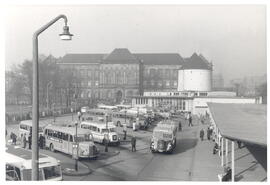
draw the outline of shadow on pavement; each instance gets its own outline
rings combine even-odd
[[[177,145],[172,154],[177,154],[182,153],[188,150],[193,148],[197,145],[198,139],[192,138],[183,138],[185,139],[181,139],[177,140]]]
[[[254,157],[257,161],[257,162],[261,164],[261,166],[265,169],[263,170],[267,171],[267,148],[262,147],[254,145],[247,145],[246,143],[246,147],[249,151]]]

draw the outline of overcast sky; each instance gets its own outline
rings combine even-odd
[[[6,21],[6,69],[10,69],[13,64],[20,64],[26,59],[32,59],[32,33],[59,14],[66,14],[69,21],[70,30],[74,36],[73,41],[60,41],[58,34],[62,32],[63,21],[59,21],[43,33],[41,35],[39,39],[39,52],[46,55],[51,54],[57,57],[63,56],[67,53],[109,53],[115,48],[128,48],[131,53],[155,52],[177,52],[183,57],[190,57],[194,52],[201,53],[210,61],[214,63],[214,72],[222,73],[226,81],[233,78],[240,78],[244,76],[259,75],[266,74],[266,7],[261,5],[257,6],[249,5],[239,5],[227,6],[221,5],[213,6],[205,5],[201,6],[173,5],[99,5],[73,6],[23,6],[11,7],[7,10]]]

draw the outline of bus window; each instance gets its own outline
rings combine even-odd
[[[57,138],[57,132],[55,131],[53,131],[53,137]]]
[[[101,133],[103,133],[108,132],[108,129],[101,129]]]
[[[115,129],[114,128],[110,128],[109,131],[111,132],[115,132]]]
[[[63,140],[68,141],[68,134],[63,134]]]
[[[70,135],[69,140],[71,142],[73,142],[73,137],[74,136]]]
[[[100,128],[97,128],[97,132],[100,132]]]
[[[30,181],[31,180],[31,176],[32,170],[30,169],[24,169],[22,172],[24,182],[25,181]],[[39,180],[44,180],[42,171],[41,170],[40,168],[39,170]]]
[[[52,166],[50,167],[45,167],[43,168],[45,179],[46,180],[53,179],[51,178],[59,177],[61,176],[60,167],[61,166]]]
[[[62,132],[57,132],[57,138],[59,139],[63,139],[63,136],[62,138],[63,134]]]
[[[15,181],[21,180],[20,175],[20,170],[17,168],[7,164],[6,167],[6,180],[10,180]]]

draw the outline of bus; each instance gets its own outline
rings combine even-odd
[[[6,180],[9,181],[29,181],[31,180],[32,168],[32,152],[29,150],[12,146],[6,146]],[[60,161],[52,157],[40,153],[39,156],[39,180],[50,181],[58,181],[63,180],[62,172],[61,167]]]
[[[32,130],[32,120],[24,120],[19,123],[19,136],[22,138],[25,133],[27,139],[29,135],[31,130]],[[52,122],[48,120],[40,120],[39,123],[39,135],[43,135],[43,131],[46,125],[50,124]]]
[[[154,127],[153,134],[151,139],[150,148],[152,153],[157,152],[159,152],[172,153],[176,146],[176,138],[178,127],[176,122],[169,120],[167,121],[163,121],[159,122],[155,128]]]
[[[108,133],[109,144],[113,144],[118,145],[120,144],[120,138],[115,130],[115,126],[111,123],[108,123],[107,128],[105,123],[100,123],[94,122],[84,121],[80,123],[80,128],[85,129],[86,129],[90,130],[93,136],[94,143],[95,142],[101,143],[105,144],[105,138]]]
[[[103,109],[91,109],[89,110],[85,113],[82,116],[82,120],[89,120],[89,122],[92,118],[93,121],[98,121],[100,120],[100,122],[102,117],[104,122],[106,114],[108,118],[109,123],[111,121],[112,111]],[[98,118],[99,120],[95,119]]]
[[[49,125],[45,127],[44,132],[46,147],[48,147],[52,152],[57,151],[65,153],[70,155],[74,155],[74,151],[75,152],[78,152],[78,158],[95,158],[98,156],[99,152],[98,148],[95,145],[93,141],[93,136],[90,131],[84,129],[78,128],[77,129],[77,138],[76,135],[76,128],[74,127],[65,127],[59,126]],[[77,151],[74,148],[75,144],[78,144],[78,148]]]
[[[101,105],[98,105],[98,109],[100,109],[112,111],[116,111],[118,109],[117,106]]]
[[[127,127],[132,128],[133,126],[133,122],[137,123],[135,125],[136,128],[134,129],[146,129],[147,126],[145,121],[145,117],[143,115],[139,115],[139,117],[137,117],[137,114],[134,114],[122,112],[116,112],[112,113],[112,121],[114,124],[114,125],[122,127],[125,123]]]

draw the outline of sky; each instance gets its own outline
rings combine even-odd
[[[63,56],[68,53],[109,53],[116,48],[128,48],[131,53],[178,53],[183,57],[189,57],[195,52],[204,56],[214,64],[214,73],[221,73],[226,82],[232,79],[266,74],[266,6],[262,5],[94,5],[28,6],[11,6],[6,10],[5,43],[5,66],[6,70],[10,69],[13,65],[21,64],[25,59],[32,59],[32,36],[35,31],[55,17],[60,14],[65,14],[68,18],[68,24],[70,27],[70,31],[74,36],[72,41],[60,41],[58,34],[62,33],[63,20],[59,21],[39,36],[39,53],[47,55],[51,54],[56,57]]]

